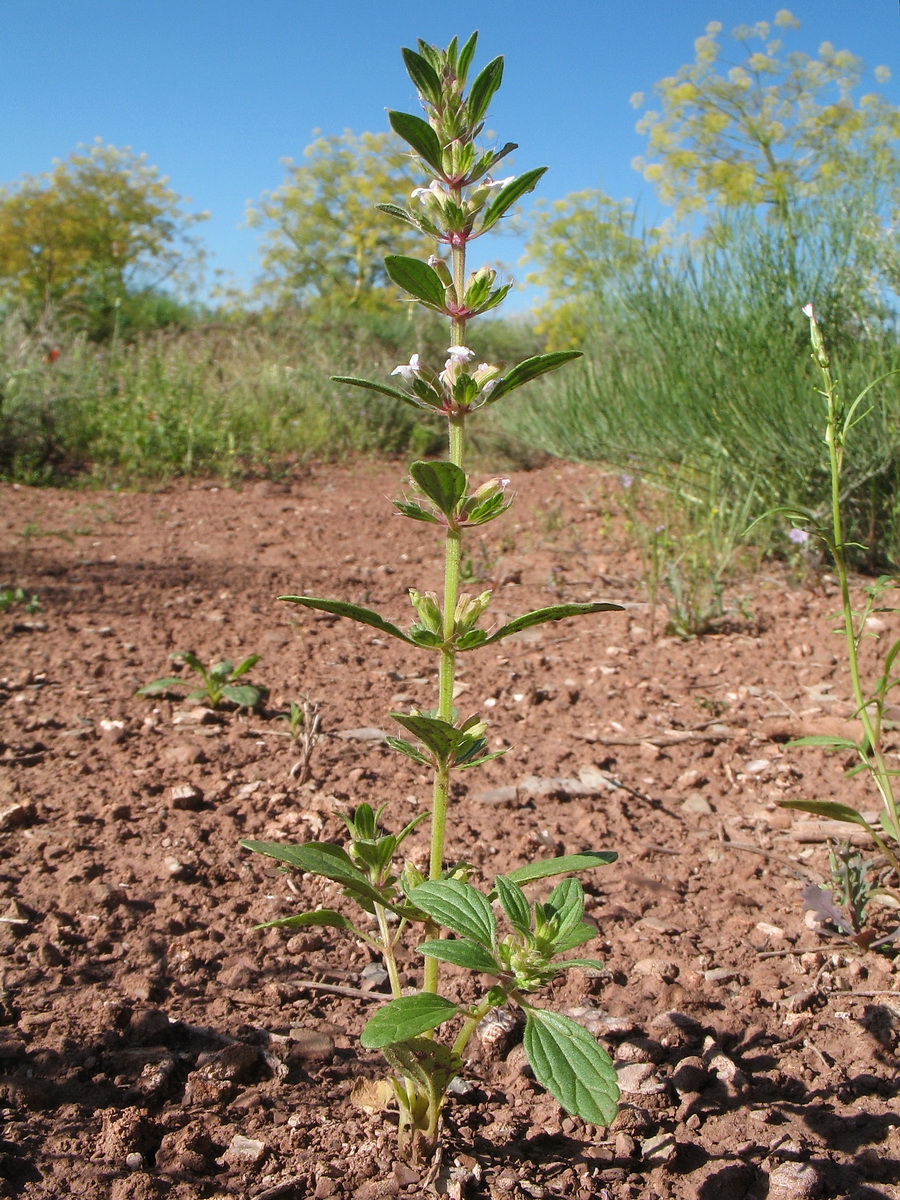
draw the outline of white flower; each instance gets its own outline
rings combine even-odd
[[[428,188],[416,188],[411,193],[411,198],[421,200],[425,203],[429,198],[446,199],[445,194],[439,181],[435,179],[431,183]]]
[[[516,176],[512,175],[501,180],[495,181],[488,177],[485,180],[484,186],[489,189],[501,189],[503,188],[515,180]]]
[[[802,308],[802,313],[811,320],[815,320],[815,315],[814,308],[812,303],[809,303]]]
[[[448,367],[455,363],[461,366],[466,364],[472,360],[475,356],[473,351],[464,346],[450,346],[447,352],[450,357],[446,365]]]
[[[419,354],[412,354],[409,364],[398,365],[391,373],[392,376],[397,375],[401,376],[404,382],[411,383],[414,379],[419,377],[421,371],[419,363]]]
[[[499,382],[499,379],[495,378],[485,383],[481,389],[482,395],[487,396],[494,390]]]

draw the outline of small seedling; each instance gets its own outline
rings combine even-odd
[[[29,597],[21,587],[5,587],[0,590],[0,613],[4,613],[16,607],[23,607],[28,614],[32,615],[42,608],[38,597],[35,593]]]
[[[350,845],[245,841],[240,844],[293,868],[331,881],[360,908],[358,916],[327,908],[282,918],[264,926],[293,929],[319,925],[348,931],[383,958],[392,998],[367,1021],[360,1036],[363,1047],[380,1050],[394,1074],[379,1089],[397,1106],[400,1154],[427,1160],[435,1153],[443,1102],[479,1022],[510,1003],[524,1012],[524,1048],[535,1077],[570,1112],[595,1125],[609,1125],[617,1111],[618,1090],[613,1063],[591,1034],[574,1020],[533,1004],[532,996],[571,966],[600,969],[596,960],[563,957],[596,934],[583,918],[584,891],[570,873],[601,867],[617,858],[612,851],[587,851],[526,865],[475,887],[471,864],[445,861],[445,842],[452,825],[453,776],[500,756],[487,750],[486,725],[477,714],[461,715],[453,705],[457,657],[543,623],[621,608],[604,601],[552,605],[485,629],[491,591],[473,595],[460,590],[471,555],[462,551],[467,532],[495,519],[509,508],[508,480],[495,477],[475,487],[464,467],[467,428],[473,413],[503,399],[520,386],[580,356],[574,350],[538,355],[513,366],[478,362],[466,339],[470,320],[497,307],[509,290],[489,267],[467,272],[467,243],[492,229],[540,179],[543,168],[494,182],[494,168],[515,146],[487,149],[477,145],[490,100],[502,81],[503,59],[496,58],[465,88],[476,44],[475,34],[461,47],[455,38],[444,51],[419,40],[417,50],[403,49],[405,63],[427,118],[390,112],[391,127],[404,139],[431,182],[413,192],[410,210],[388,203],[381,209],[450,251],[448,259],[433,255],[426,261],[394,254],[384,261],[388,277],[414,301],[450,319],[447,361],[428,364],[416,352],[393,372],[398,386],[354,377],[337,377],[338,382],[382,395],[448,422],[448,458],[411,464],[408,494],[394,504],[400,515],[442,531],[445,580],[439,593],[408,589],[415,623],[406,631],[373,610],[339,600],[286,595],[289,603],[345,617],[438,659],[438,695],[435,709],[391,713],[404,736],[387,738],[390,747],[433,774],[432,806],[395,834],[381,829],[382,809],[361,802],[345,817]],[[431,822],[428,868],[396,858],[406,840],[423,821]],[[420,982],[412,992],[404,986],[412,961],[397,951],[410,932],[421,964]],[[565,875],[541,903],[525,894],[525,884]],[[442,962],[470,972],[446,993],[439,975]]]
[[[291,701],[289,713],[278,714],[280,718],[288,722],[290,736],[294,744],[300,751],[302,757],[292,766],[290,774],[302,785],[308,777],[312,755],[321,735],[321,728],[318,704],[308,696],[302,696],[299,702]]]
[[[228,660],[218,661],[207,668],[193,652],[187,651],[172,655],[173,661],[182,663],[200,676],[202,680],[202,686],[189,691],[185,700],[203,704],[212,709],[217,709],[224,701],[233,704],[239,708],[254,709],[266,693],[266,688],[248,683],[239,684],[235,682],[249,672],[261,657],[254,654],[244,660],[236,667]],[[151,696],[186,687],[187,681],[177,676],[168,676],[149,682],[138,689],[137,696]]]
[[[864,949],[876,949],[896,941],[900,934],[900,926],[885,936],[867,920],[870,905],[883,897],[884,893],[873,881],[874,862],[866,859],[846,842],[829,850],[830,883],[825,885],[810,883],[803,889],[802,898],[805,908],[820,920],[819,931],[822,935],[836,937]]]

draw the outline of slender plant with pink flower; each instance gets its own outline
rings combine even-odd
[[[602,968],[596,960],[560,957],[593,938],[596,930],[583,919],[584,892],[571,873],[610,864],[616,853],[594,850],[526,864],[479,889],[471,882],[472,866],[444,861],[453,775],[498,757],[487,750],[486,725],[477,714],[462,717],[453,704],[457,657],[543,623],[619,608],[605,601],[555,605],[529,612],[493,629],[484,625],[492,594],[469,595],[460,588],[461,547],[467,531],[497,519],[509,508],[508,479],[493,478],[474,488],[465,469],[466,428],[474,413],[507,397],[519,387],[579,356],[574,350],[537,355],[513,366],[481,362],[468,346],[470,321],[500,305],[510,289],[491,267],[467,268],[467,245],[497,224],[537,184],[546,167],[496,180],[496,167],[516,146],[478,147],[488,106],[502,80],[503,58],[492,59],[465,90],[476,45],[475,33],[461,47],[455,38],[443,51],[419,40],[417,50],[403,49],[404,62],[421,100],[425,117],[392,111],[389,120],[431,182],[413,190],[409,209],[386,203],[379,208],[449,250],[449,258],[393,255],[384,260],[389,277],[412,301],[449,319],[449,347],[444,365],[429,365],[416,353],[392,372],[399,385],[339,375],[335,381],[370,390],[427,413],[442,413],[448,427],[448,456],[442,461],[416,461],[409,468],[409,493],[394,505],[403,517],[443,529],[444,577],[442,594],[409,590],[415,621],[407,631],[368,609],[347,602],[300,595],[281,597],[290,603],[351,619],[438,657],[438,696],[434,710],[391,713],[404,735],[387,738],[392,748],[433,772],[432,807],[395,834],[382,830],[380,809],[362,801],[345,819],[349,846],[245,841],[241,844],[299,870],[332,880],[363,912],[353,919],[334,909],[318,909],[268,923],[267,927],[327,926],[348,930],[383,958],[393,997],[366,1022],[361,1037],[362,1046],[381,1051],[393,1071],[389,1090],[399,1113],[399,1152],[410,1159],[428,1158],[435,1149],[444,1099],[476,1027],[496,1008],[513,1005],[524,1013],[524,1046],[535,1076],[567,1110],[596,1125],[610,1124],[619,1098],[615,1072],[607,1054],[584,1028],[569,1018],[532,1003],[532,995],[569,967]],[[410,930],[416,931],[415,950],[423,957],[421,988],[404,991],[397,962],[397,947]],[[428,872],[409,861],[397,865],[398,851],[411,832],[430,817]],[[443,961],[473,972],[475,1001],[444,994],[439,971]],[[541,903],[529,900],[523,885],[563,876]]]

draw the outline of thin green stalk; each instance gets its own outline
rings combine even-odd
[[[387,918],[386,910],[380,905],[375,905],[376,912],[381,938],[381,955],[388,973],[393,998],[398,999],[402,994],[402,988],[396,964],[394,953],[394,944]]]
[[[843,525],[840,498],[840,485],[843,462],[843,433],[838,427],[836,391],[826,352],[814,342],[818,364],[822,373],[828,409],[826,440],[828,448],[831,479],[831,513],[833,536],[832,553],[839,578],[848,662],[854,700],[874,766],[867,762],[886,809],[896,828],[898,820],[898,809],[888,768],[881,747],[880,737],[873,725],[862,686],[858,656],[858,637],[854,622],[847,567],[844,552]],[[896,871],[900,872],[900,863],[892,851],[882,844],[883,849]]]

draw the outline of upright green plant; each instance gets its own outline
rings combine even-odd
[[[455,38],[444,51],[418,41],[418,50],[403,49],[406,66],[428,118],[392,111],[391,126],[411,147],[414,160],[433,177],[428,186],[414,189],[412,210],[385,203],[381,210],[449,249],[451,258],[392,255],[385,260],[387,275],[415,301],[450,320],[450,348],[442,369],[430,367],[416,353],[395,371],[400,388],[351,376],[336,380],[373,391],[447,420],[450,453],[445,461],[415,461],[410,468],[410,492],[395,508],[408,519],[441,527],[444,532],[444,581],[442,595],[409,589],[416,622],[406,632],[373,611],[338,600],[286,595],[287,602],[347,617],[439,657],[437,708],[391,714],[406,736],[387,739],[392,748],[434,772],[428,879],[414,863],[394,864],[404,839],[430,814],[423,813],[395,835],[380,829],[381,812],[364,802],[344,819],[350,835],[349,849],[322,842],[297,846],[247,840],[241,845],[339,884],[369,918],[356,924],[336,910],[320,909],[268,923],[268,927],[332,926],[349,930],[384,958],[393,998],[368,1021],[360,1037],[365,1047],[381,1050],[395,1074],[391,1082],[399,1113],[400,1153],[417,1159],[434,1151],[444,1097],[476,1027],[492,1010],[512,1002],[525,1011],[525,1049],[537,1079],[570,1111],[595,1124],[608,1125],[615,1113],[618,1094],[615,1072],[607,1055],[586,1030],[568,1018],[532,1005],[529,996],[571,965],[599,967],[594,960],[558,958],[593,937],[593,928],[583,920],[584,892],[575,878],[565,877],[542,903],[531,903],[522,888],[528,883],[613,862],[615,853],[590,851],[529,864],[496,879],[485,892],[470,883],[470,865],[444,862],[452,774],[498,757],[487,750],[486,726],[477,715],[461,717],[452,704],[457,656],[545,622],[619,608],[607,602],[556,605],[527,613],[491,631],[479,626],[491,601],[490,591],[474,596],[460,591],[461,549],[465,532],[497,518],[510,506],[506,480],[492,479],[474,488],[464,468],[466,426],[472,414],[579,355],[574,350],[538,355],[509,368],[489,363],[471,366],[475,356],[466,344],[470,320],[497,307],[509,290],[487,266],[467,273],[467,243],[492,228],[538,182],[545,168],[495,182],[490,174],[514,146],[508,143],[498,150],[475,148],[490,100],[502,81],[503,58],[492,60],[464,90],[477,39],[474,33],[461,48]],[[398,970],[397,947],[409,928],[420,932],[416,949],[424,958],[421,989],[405,995]],[[467,968],[475,974],[465,990],[475,1001],[450,998],[441,992],[440,962]],[[450,1021],[454,1026],[443,1042],[433,1031]],[[498,904],[510,931],[498,930]],[[487,987],[478,978],[486,974],[496,981]]]
[[[782,805],[864,827],[889,863],[896,884],[900,883],[900,814],[894,780],[900,772],[888,766],[882,737],[889,698],[900,681],[895,669],[900,649],[900,638],[889,647],[873,688],[866,690],[859,657],[863,639],[875,637],[868,619],[874,614],[900,611],[883,603],[885,592],[900,585],[898,577],[883,576],[867,590],[867,599],[861,610],[854,609],[851,598],[842,502],[842,481],[847,436],[873,409],[861,407],[880,379],[872,382],[848,405],[843,399],[834,380],[828,351],[811,303],[803,309],[810,322],[812,356],[821,376],[821,394],[825,401],[825,433],[830,481],[830,500],[827,520],[821,522],[813,513],[792,506],[780,509],[800,528],[820,539],[833,562],[841,593],[840,631],[843,635],[856,715],[863,729],[859,740],[828,735],[804,737],[791,744],[795,746],[816,746],[856,756],[857,762],[851,773],[867,772],[882,806],[875,825],[848,803],[824,800],[781,800]],[[900,893],[893,891],[894,902],[900,903]]]

